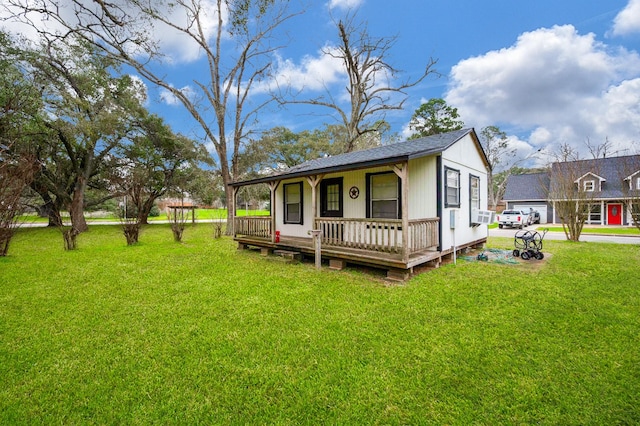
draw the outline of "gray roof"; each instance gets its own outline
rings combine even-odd
[[[407,161],[412,159],[441,153],[471,132],[478,140],[472,127],[451,132],[410,140],[403,142],[327,157],[314,159],[273,174],[267,177],[231,183],[232,186],[241,186],[254,183],[266,182],[288,178],[307,176],[315,174],[350,170],[392,164]],[[484,160],[488,163],[485,154],[479,145]]]
[[[545,172],[541,173],[537,173],[517,175],[510,175],[507,180],[507,183],[503,199],[509,201],[546,200],[549,186],[549,177],[548,173]]]
[[[550,173],[541,173],[509,176],[503,198],[506,201],[516,201],[545,200],[549,198],[550,186],[559,181],[559,176],[567,176],[572,182],[589,173],[604,179],[602,183],[602,190],[594,193],[594,199],[616,199],[625,197],[623,186],[628,184],[624,179],[640,170],[640,155],[604,158],[564,162],[557,162],[552,164]]]
[[[556,163],[552,164],[552,176],[570,176],[576,179],[580,178],[589,173],[595,175],[604,179],[601,190],[594,194],[594,199],[606,199],[625,198],[625,193],[622,186],[629,184],[623,180],[627,177],[640,170],[640,155],[633,155],[627,156],[603,158],[584,160],[570,162]]]

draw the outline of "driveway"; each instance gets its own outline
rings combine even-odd
[[[580,237],[580,242],[599,242],[623,244],[636,244],[640,245],[640,236],[619,236],[607,235],[589,234],[583,233]],[[496,228],[494,229],[489,229],[489,236],[494,237],[499,237],[514,238],[515,234],[520,229],[506,228],[501,229]],[[544,238],[550,240],[566,240],[566,235],[562,232],[548,232]],[[542,233],[543,226],[530,226],[522,230],[536,231]]]

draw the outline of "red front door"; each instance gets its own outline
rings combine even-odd
[[[608,204],[607,213],[607,225],[622,225],[622,204]]]

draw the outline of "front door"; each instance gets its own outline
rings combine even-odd
[[[608,204],[607,213],[607,225],[622,225],[622,204]]]
[[[320,186],[320,217],[343,217],[343,179],[341,178],[322,179]]]

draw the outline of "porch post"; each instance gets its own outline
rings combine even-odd
[[[601,200],[601,225],[605,225],[605,205],[604,200]]]
[[[233,187],[233,196],[231,202],[231,206],[228,206],[228,210],[229,208],[231,212],[231,224],[230,226],[227,222],[227,227],[231,226],[232,233],[235,238],[236,234],[235,224],[236,210],[236,203],[237,193],[239,192],[240,188],[241,187]]]
[[[321,180],[323,179],[324,175],[323,174],[319,175],[309,176],[306,179],[312,189],[312,229],[315,230],[316,228],[317,206],[317,187]]]
[[[402,255],[404,263],[408,263],[409,257],[409,206],[408,200],[409,196],[408,162],[398,165],[394,165],[393,170],[401,180],[401,186],[402,192],[401,196],[402,224]]]
[[[276,220],[276,193],[278,186],[279,188],[280,181],[276,181],[274,182],[269,182],[270,193],[271,227],[271,242],[275,244]]]

